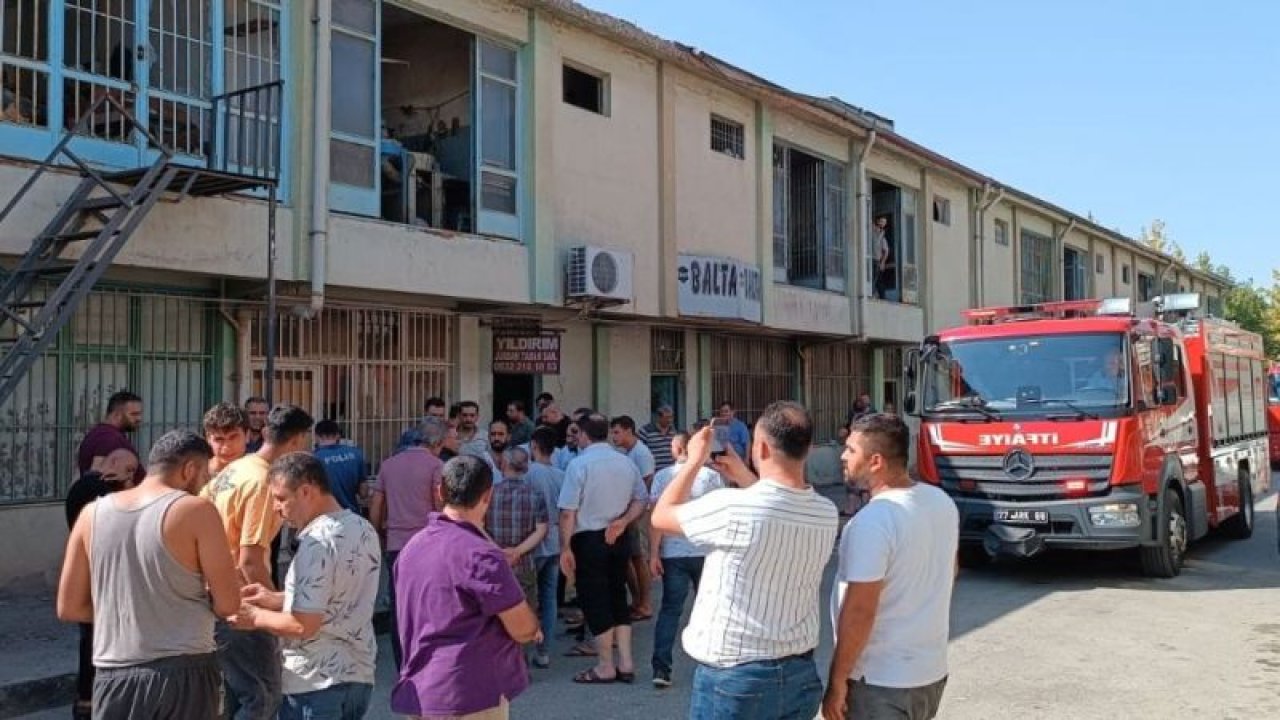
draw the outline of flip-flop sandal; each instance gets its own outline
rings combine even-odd
[[[597,657],[598,653],[592,648],[579,644],[574,646],[563,654],[566,657]]]
[[[573,682],[580,684],[612,684],[616,682],[618,678],[603,678],[598,675],[593,667],[581,672],[580,672],[573,677]]]

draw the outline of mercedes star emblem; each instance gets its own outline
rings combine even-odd
[[[1017,481],[1025,481],[1035,473],[1035,465],[1032,455],[1024,449],[1016,448],[1006,454],[1003,461],[1003,470],[1009,477]]]

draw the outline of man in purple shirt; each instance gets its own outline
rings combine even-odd
[[[104,420],[90,429],[82,440],[77,453],[78,472],[82,475],[89,471],[95,457],[104,457],[119,449],[127,449],[138,458],[138,453],[125,433],[135,432],[140,426],[143,416],[142,400],[139,396],[127,390],[120,390],[109,397]],[[140,467],[139,473],[135,474],[135,481],[140,482],[145,473]]]
[[[400,552],[411,538],[426,525],[430,514],[441,507],[438,493],[443,463],[438,457],[448,429],[444,420],[429,415],[414,432],[422,444],[409,447],[384,460],[375,481],[370,502],[370,521],[378,532],[385,535],[383,562],[391,575],[390,606],[392,651],[397,668],[401,668],[402,654],[396,623],[395,567]]]
[[[444,465],[441,488],[445,509],[430,516],[427,526],[407,543],[400,554],[395,579],[400,642],[406,654],[391,696],[392,711],[427,720],[464,716],[478,720],[507,720],[509,703],[528,686],[528,672],[520,645],[541,639],[537,617],[528,604],[504,554],[487,536],[482,527],[492,499],[493,471],[483,459],[460,455]]]

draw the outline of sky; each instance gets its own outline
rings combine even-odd
[[[579,0],[587,6],[633,22],[650,32],[697,48],[793,90],[820,96],[835,96],[892,119],[898,133],[996,179],[1134,237],[1155,218],[1166,221],[1166,233],[1192,259],[1202,250],[1239,277],[1270,285],[1272,269],[1280,269],[1280,178],[1272,179],[1280,164],[1280,0],[1263,0],[863,0]]]

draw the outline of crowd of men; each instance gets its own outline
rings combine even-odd
[[[78,452],[82,476],[67,495],[70,534],[58,595],[58,617],[81,624],[81,668],[75,717],[114,718],[359,719],[370,706],[376,663],[373,621],[382,568],[390,572],[391,648],[398,678],[391,692],[391,710],[414,718],[503,718],[531,680],[530,667],[547,668],[558,629],[576,631],[580,640],[563,654],[593,660],[572,681],[590,685],[637,682],[632,625],[654,617],[652,582],[661,579],[650,667],[655,688],[672,687],[674,645],[687,599],[695,596],[682,647],[696,665],[689,709],[692,718],[927,718],[935,716],[946,681],[947,614],[955,568],[957,517],[948,497],[907,475],[908,427],[896,417],[857,406],[843,435],[846,483],[866,493],[838,544],[837,584],[829,603],[837,640],[825,690],[812,655],[819,641],[822,577],[840,528],[837,507],[805,482],[805,462],[814,438],[811,416],[796,402],[774,402],[749,429],[726,401],[709,420],[681,431],[670,407],[659,408],[648,424],[580,408],[568,415],[544,392],[532,414],[517,400],[485,426],[477,403],[428,398],[423,419],[403,432],[395,454],[382,460],[370,483],[366,459],[332,419],[316,423],[303,409],[252,398],[241,406],[220,402],[205,413],[202,434],[176,429],[157,439],[143,464],[127,435],[141,424],[142,399],[125,391],[111,397],[103,423],[89,430]]]

